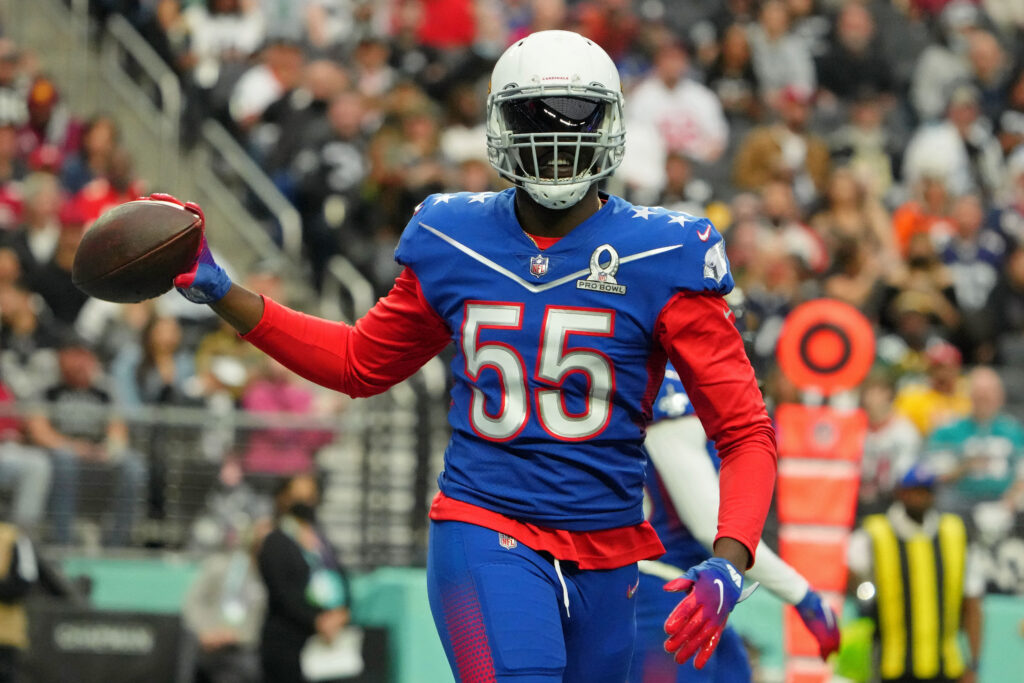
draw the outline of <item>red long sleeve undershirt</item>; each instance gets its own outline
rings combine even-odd
[[[691,293],[680,293],[670,300],[659,317],[655,334],[677,370],[698,416],[721,457],[718,531],[715,540],[727,536],[740,541],[749,550],[751,566],[770,505],[776,475],[777,453],[774,430],[764,405],[753,370],[745,354],[742,340],[731,319],[732,314],[726,302],[719,296]]]
[[[418,281],[410,269],[405,269],[398,277],[391,291],[353,325],[329,321],[294,311],[264,296],[264,313],[258,325],[242,337],[296,373],[318,384],[357,398],[378,394],[408,378],[451,342],[451,333],[444,321],[437,315],[423,297]]]
[[[670,300],[659,317],[654,336],[675,365],[706,430],[722,457],[718,538],[731,537],[744,544],[753,557],[770,503],[777,468],[774,434],[750,366],[724,301],[718,296],[682,293]],[[400,274],[392,290],[353,326],[301,314],[266,298],[263,318],[244,338],[304,378],[355,397],[374,395],[406,379],[451,342],[451,330],[425,300],[414,273],[408,267]],[[652,531],[647,523],[623,529],[622,537],[605,533],[598,544],[609,556],[581,562],[581,568],[608,568],[652,556]],[[469,520],[463,503],[440,497],[432,509],[432,518]],[[569,535],[569,545],[595,547],[586,531]],[[549,539],[553,545],[539,550],[566,550],[564,531],[560,539]],[[528,531],[513,519],[496,531]],[[490,520],[495,514],[485,510],[478,518]],[[483,524],[494,529],[494,522]]]

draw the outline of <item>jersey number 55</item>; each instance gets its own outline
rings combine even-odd
[[[603,431],[611,415],[611,398],[615,385],[613,364],[608,356],[594,349],[568,347],[569,334],[610,337],[614,334],[614,310],[547,306],[541,328],[538,359],[533,377],[548,388],[535,388],[532,404],[537,413],[540,426],[551,436],[563,441],[577,441],[589,438]],[[462,335],[462,350],[466,365],[466,377],[475,384],[482,370],[490,368],[497,372],[503,389],[501,405],[488,411],[483,390],[473,386],[469,421],[478,435],[493,441],[505,441],[515,438],[525,427],[530,417],[531,403],[527,381],[527,365],[518,351],[511,345],[495,341],[480,342],[479,335],[481,329],[522,330],[524,305],[520,303],[468,302],[465,307]],[[569,413],[563,394],[564,385],[570,373],[584,373],[589,388],[585,398],[585,410],[580,413]]]

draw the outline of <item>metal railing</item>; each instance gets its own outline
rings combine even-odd
[[[298,263],[302,258],[302,222],[300,214],[291,203],[271,181],[260,167],[223,126],[214,119],[207,119],[202,123],[201,132],[203,139],[215,152],[244,186],[248,197],[261,203],[274,219],[280,231],[280,246],[285,255],[293,262]]]
[[[270,512],[269,497],[282,476],[314,466],[324,484],[319,517],[328,535],[353,567],[423,564],[426,550],[425,521],[436,475],[433,446],[446,438],[447,425],[419,407],[440,402],[423,394],[423,383],[405,382],[387,394],[346,404],[341,411],[319,416],[175,406],[109,410],[98,408],[75,415],[99,425],[114,417],[127,423],[130,439],[120,458],[141,458],[148,466],[148,484],[139,499],[133,533],[135,547],[145,544],[172,550],[200,549],[209,539],[210,524],[251,524]],[[73,543],[86,549],[98,541],[97,526],[110,517],[116,470],[120,461],[115,457],[108,465],[82,461],[77,488],[78,512]],[[258,503],[259,515],[232,506],[239,501],[217,483],[224,460],[234,460],[244,467],[247,499]],[[62,429],[61,412],[68,407],[48,404],[20,405],[0,405],[0,417],[47,415],[58,430]]]
[[[161,180],[170,187],[176,187],[178,183],[180,124],[183,108],[182,92],[177,76],[129,22],[121,16],[115,14],[108,19],[101,49],[101,64],[113,86],[119,88],[127,99],[133,99],[138,90],[138,84],[124,69],[126,61],[129,57],[140,73],[151,82],[159,95],[157,104],[151,101],[155,115],[150,121],[160,148]]]
[[[355,320],[368,311],[375,301],[374,290],[371,284],[345,256],[337,255],[328,260],[320,303],[321,314],[332,320]],[[343,292],[347,294],[349,308],[345,307],[341,297]]]
[[[213,122],[203,127],[204,144],[185,157],[178,148],[182,100],[176,77],[128,22],[119,17],[112,20],[96,54],[89,42],[93,39],[87,0],[72,0],[70,8],[59,0],[0,0],[0,17],[12,38],[39,52],[48,72],[56,79],[70,105],[79,116],[102,109],[116,110],[125,143],[135,151],[140,172],[157,183],[157,187],[200,202],[214,230],[210,234],[214,248],[222,247],[231,264],[242,270],[256,259],[275,259],[281,262],[298,301],[309,302],[311,291],[300,264],[302,226],[299,214],[223,127]],[[446,401],[439,400],[447,375],[441,360],[434,360],[414,377],[385,394],[353,403],[332,428],[340,439],[317,453],[317,461],[335,483],[325,494],[325,503],[339,546],[349,546],[365,565],[418,563],[424,550],[425,510],[447,439]],[[356,319],[372,306],[375,292],[367,279],[343,256],[332,260],[325,279],[324,311],[334,319]],[[143,411],[126,416],[137,430],[186,429],[178,424],[191,422],[200,431],[214,419],[219,427],[235,423],[235,417],[213,417],[208,411],[147,413]],[[242,201],[250,196],[271,204],[267,208],[282,230],[282,251],[256,222]],[[191,474],[178,465],[197,462],[196,449],[181,440],[175,453],[180,482],[189,482]],[[258,427],[271,428],[273,419],[260,414]],[[173,524],[164,522],[161,533],[173,532]],[[288,416],[292,428],[307,427]],[[293,258],[280,259],[283,251]]]
[[[79,113],[114,107],[123,126],[125,141],[133,147],[143,175],[153,181],[157,189],[173,192],[202,203],[210,223],[219,227],[211,233],[211,241],[237,269],[244,271],[258,261],[282,262],[295,300],[309,302],[313,295],[302,253],[302,219],[296,209],[224,127],[212,119],[203,122],[200,133],[203,144],[184,157],[179,145],[182,108],[186,105],[177,75],[123,16],[111,15],[101,38],[98,59],[93,53],[88,0],[71,0],[69,4],[55,0],[0,0],[2,18],[12,36],[37,50]],[[368,309],[373,301],[373,289],[368,280],[343,257],[327,270],[324,303],[334,319],[352,319]],[[246,203],[260,205],[280,232],[279,241],[254,218]]]
[[[211,169],[208,155],[200,154],[190,159],[191,166],[185,178],[178,173],[181,159],[180,128],[184,104],[182,90],[177,76],[128,21],[119,15],[112,15],[107,23],[101,50],[101,65],[108,80],[126,99],[147,106],[139,100],[147,100],[160,115],[147,118],[155,137],[161,144],[160,185],[169,189],[175,188],[213,208],[206,213],[220,223],[231,223],[233,236],[241,239],[254,260],[276,258],[281,250],[265,231],[252,229],[257,225],[245,206]],[[298,261],[301,244],[301,224],[298,214],[261,173],[255,173],[236,157],[241,152],[230,144],[234,142],[222,127],[205,140],[230,167],[251,195],[262,199],[281,226],[292,265],[289,275],[301,277]],[[238,248],[224,249],[235,266],[244,266]],[[226,244],[224,240],[213,237],[214,246]],[[126,69],[128,58],[133,68],[131,75]],[[153,92],[139,98],[148,86]]]

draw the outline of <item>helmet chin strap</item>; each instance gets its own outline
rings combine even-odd
[[[554,185],[533,183],[524,181],[519,183],[534,201],[548,209],[557,210],[567,209],[575,205],[585,197],[594,181],[590,180],[584,180],[579,182]]]

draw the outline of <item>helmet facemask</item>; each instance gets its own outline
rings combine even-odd
[[[513,84],[490,95],[488,101],[487,143],[490,162],[501,175],[526,190],[535,201],[549,209],[566,209],[579,202],[595,182],[610,175],[621,162],[625,137],[621,93],[596,84],[585,85],[520,86]]]

